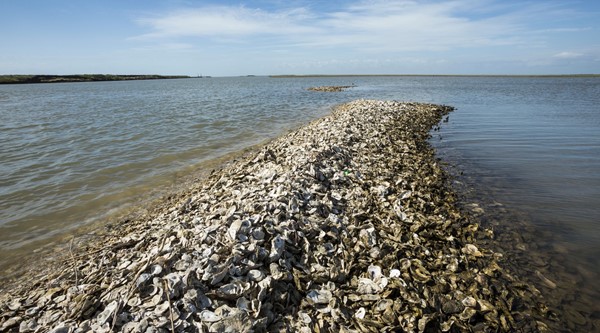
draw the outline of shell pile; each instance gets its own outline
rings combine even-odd
[[[502,268],[502,256],[482,247],[476,240],[485,233],[458,209],[446,176],[427,141],[430,129],[453,108],[444,106],[390,101],[357,100],[337,107],[330,115],[268,143],[257,152],[214,172],[181,203],[147,221],[134,221],[120,226],[100,244],[82,245],[75,255],[66,256],[62,272],[47,276],[33,286],[24,286],[0,300],[0,329],[9,332],[107,332],[111,331],[130,332],[376,332],[545,331],[547,316],[535,290]]]
[[[324,86],[312,87],[308,88],[309,91],[328,92],[340,92],[346,89],[356,87],[353,85],[349,85],[351,86]]]

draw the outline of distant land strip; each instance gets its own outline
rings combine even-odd
[[[102,74],[77,74],[73,75],[0,75],[0,84],[18,84],[41,83],[77,82],[109,81],[140,80],[171,79],[190,78],[190,76],[173,75],[169,76],[157,75],[124,75]]]
[[[600,77],[600,74],[541,74],[537,75],[535,74],[524,74],[520,75],[516,74],[331,74],[333,75],[325,74],[314,74],[300,75],[287,74],[283,75],[270,75],[271,78],[303,78],[326,77],[526,77],[596,77]]]

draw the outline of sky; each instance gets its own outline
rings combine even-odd
[[[600,0],[381,0],[319,1],[297,0],[211,1],[177,0],[0,0],[0,74],[81,74],[86,73],[127,74],[199,75],[222,76],[295,74],[599,74],[600,68]]]

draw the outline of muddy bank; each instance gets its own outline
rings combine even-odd
[[[554,329],[556,314],[549,312],[539,291],[523,281],[505,265],[505,257],[485,246],[481,240],[493,238],[493,230],[480,228],[476,220],[458,209],[456,198],[427,141],[430,129],[452,109],[438,105],[360,100],[337,107],[332,114],[266,144],[263,148],[224,167],[147,219],[141,217],[112,226],[112,231],[89,240],[80,240],[66,250],[62,263],[34,282],[26,278],[0,301],[0,327],[5,331],[44,331],[77,332],[92,331],[155,332],[185,331],[210,332],[243,331],[358,332],[405,331],[542,331]]]

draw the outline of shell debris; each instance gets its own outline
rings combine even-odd
[[[438,105],[389,101],[360,100],[337,106],[331,114],[268,143],[255,152],[233,162],[208,176],[180,202],[148,219],[123,224],[100,241],[82,245],[75,260],[66,257],[62,270],[46,276],[34,286],[24,286],[2,297],[0,304],[0,331],[122,332],[208,332],[267,331],[332,332],[535,331],[545,327],[546,316],[538,310],[543,302],[532,292],[522,295],[528,287],[506,273],[491,251],[478,243],[473,234],[476,227],[457,206],[455,197],[428,141],[430,129],[453,109]],[[524,306],[509,306],[516,299]],[[547,285],[553,284],[540,275]]]
[[[312,91],[323,92],[340,92],[346,90],[346,89],[355,87],[355,85],[351,85],[347,86],[323,86],[311,87],[306,90]]]

